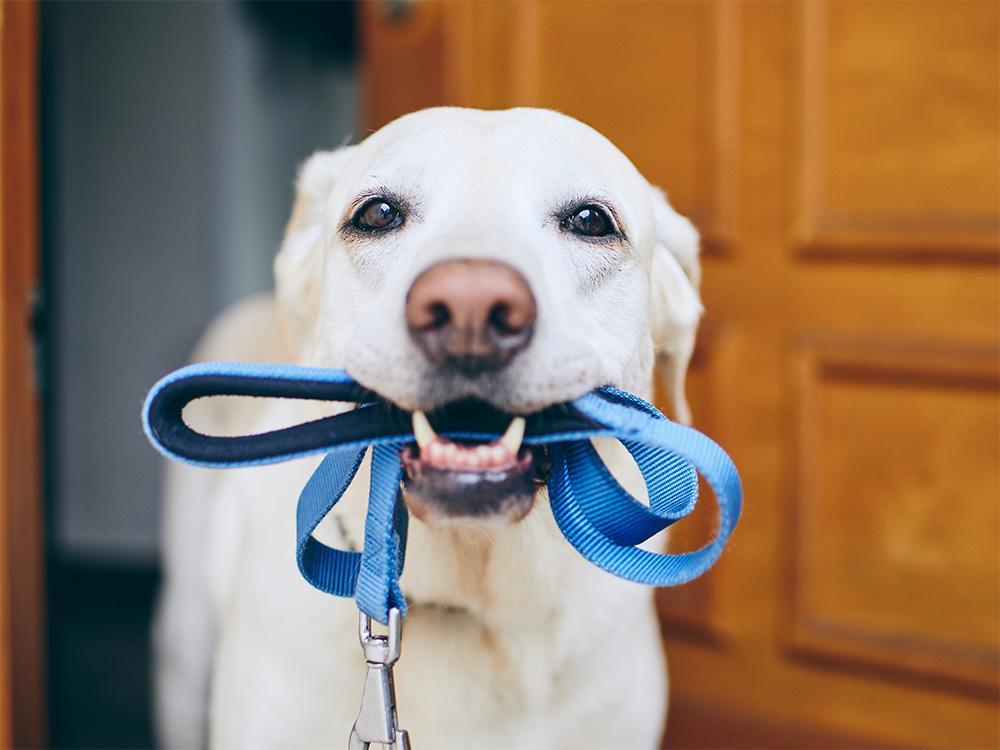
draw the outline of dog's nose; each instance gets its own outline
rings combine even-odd
[[[508,264],[484,259],[459,259],[440,262],[423,271],[412,284],[406,300],[405,317],[411,336],[433,364],[451,366],[467,374],[476,374],[502,369],[513,356],[526,347],[532,337],[536,315],[535,299],[524,277]]]

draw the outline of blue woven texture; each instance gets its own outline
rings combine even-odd
[[[653,406],[631,394],[610,387],[598,389],[568,404],[593,425],[573,432],[528,435],[525,443],[547,445],[553,466],[548,486],[549,504],[557,524],[568,542],[587,560],[613,575],[644,584],[664,587],[685,583],[701,575],[718,559],[739,518],[742,505],[742,488],[734,463],[716,443],[697,431],[670,421]],[[408,515],[401,496],[402,471],[398,452],[414,438],[408,431],[338,446],[333,433],[327,454],[301,492],[297,509],[297,560],[301,573],[313,587],[334,595],[355,598],[360,609],[384,625],[390,608],[397,607],[406,615],[406,602],[399,583],[404,561]],[[357,474],[368,446],[372,447],[369,498],[362,552],[335,549],[318,542],[312,532],[342,497]],[[700,549],[680,554],[655,553],[636,547],[692,511],[698,499],[698,474],[702,475],[712,489],[719,508],[719,528],[716,538]],[[162,452],[174,459],[185,460],[164,448],[149,425],[147,407],[159,388],[188,376],[214,374],[315,382],[351,383],[348,374],[339,370],[239,363],[206,363],[183,369],[165,377],[151,391],[143,417],[148,437]],[[649,499],[648,506],[635,499],[614,479],[589,440],[600,435],[618,438],[634,458],[644,478]],[[255,464],[297,458],[297,454],[272,456]],[[462,433],[451,437],[491,438],[496,436]],[[379,419],[379,410],[371,409],[372,419]]]

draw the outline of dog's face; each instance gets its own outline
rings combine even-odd
[[[361,384],[413,414],[418,444],[404,454],[406,500],[418,517],[435,524],[455,521],[505,524],[521,518],[530,508],[544,460],[519,444],[523,421],[516,418],[607,384],[648,393],[655,352],[665,353],[675,412],[684,420],[683,379],[701,309],[697,293],[697,232],[605,137],[574,119],[546,110],[485,111],[445,108],[418,112],[391,123],[360,144],[312,156],[300,173],[298,198],[276,266],[279,296],[291,336],[306,362],[345,369]],[[437,436],[433,426],[449,409],[502,411],[511,424],[505,437],[489,445],[458,444]]]

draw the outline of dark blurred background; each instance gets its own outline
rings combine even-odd
[[[44,283],[46,334],[45,453],[49,567],[49,727],[53,747],[150,747],[148,626],[158,574],[159,488],[162,462],[142,439],[137,412],[149,383],[185,361],[208,320],[229,303],[271,286],[271,262],[290,210],[296,166],[316,148],[335,146],[359,135],[355,6],[348,2],[45,2],[41,4],[41,72]]]

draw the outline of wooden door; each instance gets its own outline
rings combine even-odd
[[[0,748],[43,746],[42,571],[41,506],[38,469],[38,405],[31,333],[31,319],[36,286],[38,247],[37,204],[37,11],[34,3],[5,1],[0,6]]]
[[[667,742],[672,747],[997,747],[1000,516],[998,362],[1000,206],[998,4],[993,2],[604,2],[364,4],[363,25],[366,123],[374,128],[405,111],[439,102],[481,107],[546,106],[577,116],[607,134],[703,231],[705,321],[689,384],[696,425],[730,449],[745,480],[747,511],[722,562],[705,579],[659,596],[671,668],[672,700]],[[707,503],[672,539],[678,548],[702,542],[714,522]]]

